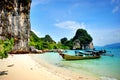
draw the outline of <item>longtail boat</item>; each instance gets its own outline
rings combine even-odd
[[[95,53],[97,54],[88,54],[76,55],[71,55],[60,53],[59,52],[60,57],[61,55],[63,59],[68,60],[77,60],[90,59],[95,59],[100,58],[100,54]]]

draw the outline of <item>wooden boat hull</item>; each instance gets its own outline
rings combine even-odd
[[[65,54],[61,53],[63,54],[59,54],[61,55],[63,59],[68,60],[78,60],[91,59],[96,59],[101,57],[99,56],[95,56],[97,55],[93,56],[76,56]]]

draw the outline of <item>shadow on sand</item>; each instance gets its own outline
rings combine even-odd
[[[8,75],[8,71],[0,71],[0,76],[7,75]]]

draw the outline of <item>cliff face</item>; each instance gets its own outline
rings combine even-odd
[[[13,50],[14,52],[25,51],[25,52],[28,51],[28,45],[30,34],[30,17],[29,13],[30,15],[30,10],[31,0],[0,0],[0,39],[5,40],[3,39],[10,38],[14,38],[14,46]]]

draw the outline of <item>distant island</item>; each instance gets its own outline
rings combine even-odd
[[[60,40],[57,44],[53,39],[52,39],[50,35],[44,35],[46,36],[41,38],[39,37],[32,31],[30,33],[30,40],[29,44],[30,46],[34,46],[36,48],[40,50],[51,49],[71,49],[69,50],[76,49],[93,49],[93,45],[92,40],[93,40],[91,36],[88,34],[86,30],[82,29],[78,29],[76,32],[75,36],[69,40],[68,41],[67,37],[65,37],[61,39]]]
[[[93,46],[96,48],[120,48],[120,43],[113,43],[111,44],[107,44],[103,46]]]
[[[112,44],[108,44],[102,47],[107,48],[120,48],[120,43],[114,43]]]

